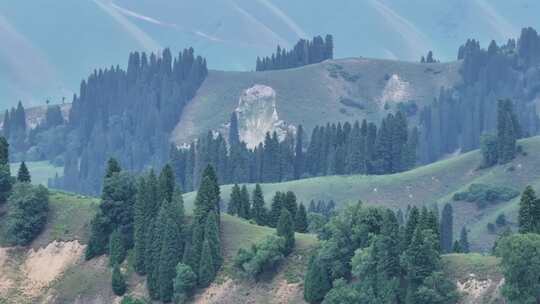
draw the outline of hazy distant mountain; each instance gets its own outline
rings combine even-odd
[[[191,45],[208,60],[209,68],[231,70],[253,70],[256,56],[271,54],[277,44],[290,48],[299,38],[329,33],[334,34],[336,58],[355,56],[408,60],[417,60],[429,50],[433,50],[437,59],[444,61],[455,60],[458,46],[468,38],[477,38],[485,45],[492,39],[502,42],[508,38],[518,36],[520,29],[525,26],[540,27],[536,12],[540,11],[540,2],[533,0],[453,0],[416,0],[408,1],[386,0],[345,0],[335,1],[313,0],[294,1],[280,0],[186,0],[182,1],[162,0],[57,0],[53,1],[12,0],[0,2],[0,108],[14,105],[19,98],[26,105],[43,103],[46,98],[59,103],[64,96],[70,102],[72,93],[78,90],[79,81],[94,69],[119,64],[125,67],[127,52],[134,50],[153,50],[170,46],[174,52]]]

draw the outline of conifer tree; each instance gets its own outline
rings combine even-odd
[[[115,264],[113,269],[112,276],[112,289],[116,296],[122,296],[126,291],[126,284],[125,279],[120,269],[118,264]]]
[[[137,186],[137,194],[134,209],[134,267],[137,273],[144,275],[146,272],[145,265],[146,237],[146,233],[148,229],[148,222],[147,218],[149,215],[147,214],[148,208],[148,189],[146,179],[144,176],[139,179]]]
[[[442,216],[440,228],[441,234],[441,247],[443,252],[446,253],[452,252],[453,238],[453,209],[451,204],[447,203],[444,207],[442,212]]]
[[[252,211],[251,216],[254,221],[259,225],[263,225],[266,224],[266,214],[264,198],[262,190],[260,185],[256,184],[253,192],[252,199]]]
[[[422,303],[423,302],[419,299],[418,290],[426,278],[432,274],[432,272],[440,268],[440,257],[437,251],[436,246],[438,242],[429,230],[421,230],[419,226],[415,231],[411,244],[405,253],[404,259],[407,276],[407,287],[405,303],[410,304]]]
[[[175,178],[174,173],[172,168],[168,163],[163,167],[159,177],[159,198],[158,196],[159,202],[167,201],[171,203],[173,194],[175,187]]]
[[[173,295],[173,281],[175,277],[175,268],[179,261],[180,256],[178,251],[181,247],[178,227],[177,222],[174,218],[175,215],[169,211],[171,207],[166,205],[171,203],[164,201],[161,208],[159,218],[161,221],[158,228],[160,236],[160,248],[158,264],[158,275],[157,280],[159,288],[159,297],[162,302],[171,302]]]
[[[113,176],[115,173],[119,173],[121,170],[120,164],[118,162],[115,158],[110,158],[107,163],[106,173],[105,174],[105,178],[109,178]]]
[[[5,137],[0,136],[0,205],[4,204],[7,200],[11,189],[12,183],[11,175],[9,163],[9,145]],[[4,132],[7,125],[4,123]]]
[[[237,183],[232,188],[230,197],[227,208],[227,213],[231,215],[234,215],[239,214],[240,204],[241,197],[240,188]]]
[[[307,232],[308,224],[307,215],[305,207],[301,202],[295,216],[295,230],[298,232],[303,233]]]
[[[324,298],[327,293],[332,287],[331,279],[326,266],[318,261],[315,255],[312,255],[310,259],[304,281],[304,299],[309,303],[320,303]]]
[[[412,240],[414,233],[419,223],[420,217],[419,211],[417,207],[413,206],[410,211],[408,217],[407,223],[405,227],[403,240],[402,249],[403,251],[407,249]]]
[[[233,111],[232,115],[231,113],[229,132],[228,142],[229,144],[230,150],[237,149],[240,142],[239,131],[238,124],[238,120],[237,116],[236,111]]]
[[[202,248],[201,257],[198,268],[198,284],[200,288],[208,287],[215,278],[216,272],[214,266],[215,265],[212,259],[212,251],[208,240],[204,240]]]
[[[287,191],[283,199],[283,207],[285,207],[289,212],[293,217],[297,212],[298,206],[296,196],[293,191]]]
[[[220,194],[219,185],[217,181],[217,177],[214,170],[212,166],[208,165],[205,169],[203,173],[202,180],[195,199],[195,208],[194,212],[195,220],[200,223],[204,223],[204,220],[207,214],[211,210],[215,210],[218,215],[219,213],[219,208]]]
[[[19,168],[17,176],[17,181],[19,182],[23,182],[30,183],[31,181],[31,177],[28,169],[24,161],[22,161]]]
[[[9,144],[5,136],[0,136],[0,165],[5,165],[9,164]],[[6,124],[4,122],[4,129],[6,128]]]
[[[461,253],[463,252],[461,246],[460,247],[460,242],[457,240],[455,240],[452,247],[452,252],[455,253]]]
[[[304,162],[303,141],[303,135],[304,137],[303,129],[302,125],[299,125],[297,129],[295,147],[294,171],[294,179],[299,179],[301,176],[304,170]]]
[[[280,191],[276,192],[272,200],[270,213],[268,219],[268,224],[272,227],[276,227],[278,221],[281,214],[281,210],[283,206],[284,194],[283,195]]]
[[[464,226],[461,231],[460,235],[460,239],[459,241],[461,252],[465,253],[469,253],[470,249],[469,247],[468,234],[466,226]]]
[[[161,235],[159,229],[160,228],[159,221],[164,220],[163,217],[158,216],[157,218],[153,220],[151,224],[147,233],[146,243],[147,245],[146,250],[145,261],[145,265],[147,277],[147,287],[149,295],[152,299],[157,300],[160,298],[160,291],[158,277],[159,279],[159,261],[161,250]]]
[[[183,258],[183,263],[188,265],[192,267],[192,269],[197,269],[198,271],[199,266],[199,262],[201,258],[201,253],[204,240],[204,225],[197,223],[193,223],[191,230],[191,239],[189,245],[186,249]]]
[[[109,262],[111,266],[118,265],[120,265],[124,260],[126,255],[126,251],[123,242],[121,233],[117,230],[116,230],[110,235],[109,248]]]
[[[243,185],[240,192],[240,201],[239,216],[246,219],[249,219],[251,210],[249,193],[246,186],[247,185]]]
[[[281,214],[278,221],[277,226],[277,235],[284,238],[285,242],[284,255],[289,255],[292,251],[294,247],[295,242],[294,229],[294,223],[291,215],[287,208],[282,208]]]
[[[540,202],[536,195],[535,191],[531,186],[527,186],[521,196],[519,206],[518,220],[519,230],[520,233],[532,233],[537,231],[540,219],[538,212],[540,208]]]
[[[207,240],[209,244],[212,255],[212,260],[214,263],[214,269],[217,271],[221,266],[223,259],[221,253],[221,248],[220,244],[219,233],[217,223],[217,216],[213,210],[208,215],[206,220],[205,227],[205,240]]]
[[[12,181],[9,164],[0,164],[0,205],[6,203],[11,191],[12,185]]]

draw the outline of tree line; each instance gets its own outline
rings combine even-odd
[[[540,132],[540,121],[535,109],[534,99],[536,95],[537,80],[534,72],[540,61],[540,36],[533,28],[523,28],[519,39],[511,39],[500,45],[493,41],[486,48],[482,48],[479,41],[470,39],[459,48],[458,55],[460,62],[459,72],[463,80],[461,84],[451,88],[441,88],[439,95],[435,101],[421,109],[419,124],[421,136],[419,154],[421,163],[430,163],[437,160],[443,155],[459,150],[465,152],[480,148],[482,135],[492,133],[499,137],[500,127],[517,138],[533,136]],[[519,129],[510,130],[505,122],[499,125],[500,119],[507,120],[504,116],[499,116],[500,107],[498,100],[512,100],[514,124],[519,121]]]
[[[205,169],[195,201],[194,216],[189,220],[185,215],[182,193],[175,180],[174,174],[170,165],[165,165],[158,176],[152,170],[137,177],[123,170],[117,160],[111,158],[108,162],[104,179],[99,210],[91,222],[91,234],[85,254],[86,260],[108,253],[112,274],[112,290],[118,295],[123,295],[127,288],[124,275],[120,266],[126,257],[127,250],[133,250],[133,265],[136,272],[141,275],[145,275],[150,299],[164,302],[179,301],[186,301],[196,287],[207,287],[214,279],[223,261],[221,253],[219,208],[220,194],[214,169],[209,166]]]
[[[270,56],[261,58],[257,57],[256,66],[256,71],[278,70],[298,67],[321,62],[328,59],[333,59],[333,52],[334,47],[333,42],[333,36],[328,34],[324,39],[320,36],[315,36],[312,40],[300,39],[295,45],[292,50],[287,50],[278,45],[275,53]]]
[[[271,182],[278,182],[308,177],[341,174],[386,174],[400,172],[413,168],[416,164],[418,139],[419,135],[416,128],[409,129],[407,119],[400,111],[384,118],[378,128],[374,123],[363,122],[330,124],[315,127],[309,140],[309,144],[305,144],[303,126],[298,126],[296,134],[289,134],[281,142],[276,132],[266,134],[264,141],[251,150],[238,136],[236,113],[232,114],[228,141],[223,135],[210,132],[192,143],[188,148],[171,148],[171,162],[177,178],[183,189],[189,191],[196,188],[202,169],[211,164],[216,170],[220,184]]]
[[[245,184],[241,187],[235,184],[232,188],[230,199],[227,205],[227,213],[231,215],[235,215],[242,218],[254,221],[258,225],[267,226],[277,228],[279,220],[285,208],[290,215],[293,222],[291,226],[294,231],[304,233],[308,232],[308,225],[307,212],[303,203],[298,203],[296,196],[293,191],[281,192],[276,192],[271,201],[271,208],[267,210],[262,189],[259,183],[255,185],[251,199]]]
[[[98,194],[101,189],[103,174],[106,168],[107,159],[112,156],[119,160],[127,170],[140,172],[149,167],[161,167],[167,162],[169,154],[169,135],[176,124],[186,103],[192,98],[208,74],[206,59],[195,55],[193,48],[182,50],[175,58],[168,48],[159,53],[130,52],[127,69],[123,69],[118,66],[96,70],[86,79],[81,82],[79,93],[73,96],[72,106],[67,120],[60,120],[61,116],[58,106],[48,106],[46,119],[39,127],[31,131],[27,131],[25,157],[39,159],[48,159],[64,167],[64,176],[51,181],[50,185],[56,188],[87,194]]]

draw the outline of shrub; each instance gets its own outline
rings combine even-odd
[[[190,297],[193,291],[197,284],[197,276],[193,271],[190,266],[180,263],[176,267],[176,276],[174,280],[174,295],[175,303],[186,303]]]
[[[463,192],[454,193],[453,198],[454,201],[460,201],[475,202],[479,208],[485,208],[488,204],[492,204],[503,201],[508,201],[518,196],[520,192],[512,188],[501,186],[494,186],[483,184],[471,184],[467,190]]]
[[[274,269],[284,257],[285,243],[285,239],[274,235],[270,235],[257,244],[253,245],[249,250],[241,248],[234,259],[234,266],[240,270],[242,274],[252,279],[257,280],[260,275],[265,272]]]

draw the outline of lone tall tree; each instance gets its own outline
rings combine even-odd
[[[20,165],[17,176],[17,181],[20,182],[25,182],[30,183],[31,181],[31,177],[28,169],[24,161],[20,163]]]

